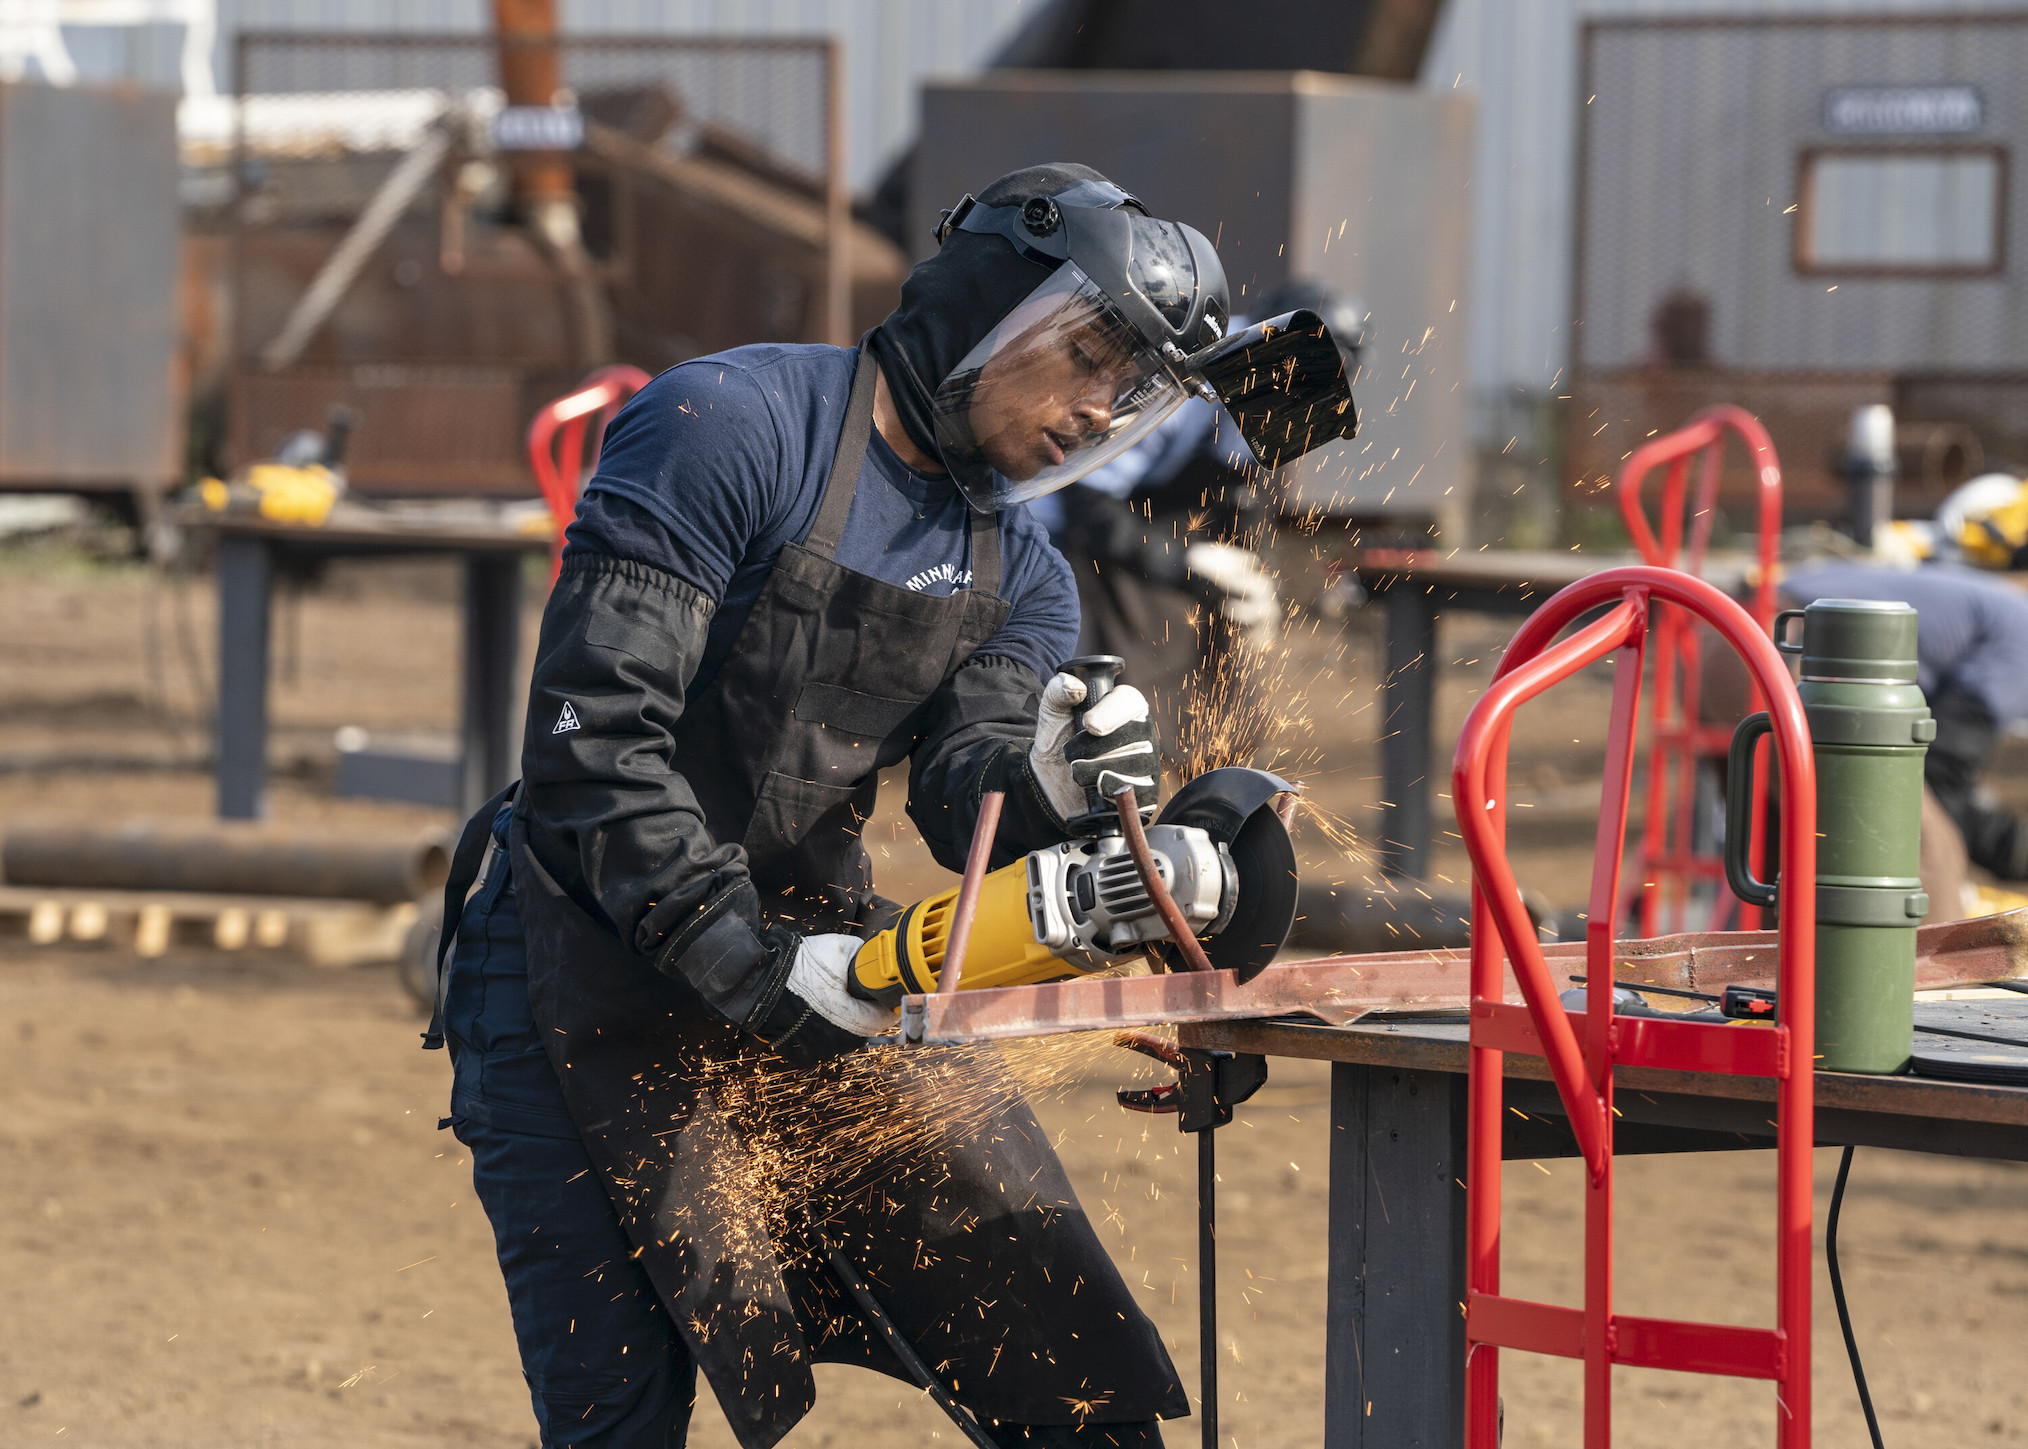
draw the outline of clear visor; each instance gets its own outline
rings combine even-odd
[[[1067,486],[1131,448],[1190,396],[1163,368],[1159,353],[1148,346],[1077,266],[1067,261],[1016,307],[961,360],[933,395],[933,411],[940,453],[970,504],[994,512]]]

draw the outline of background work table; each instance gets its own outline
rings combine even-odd
[[[523,558],[552,547],[546,516],[487,504],[467,502],[380,509],[341,504],[321,526],[280,523],[254,515],[189,512],[181,524],[216,533],[219,600],[217,806],[220,817],[250,819],[264,815],[268,774],[268,697],[272,599],[276,574],[336,558],[457,557],[464,568],[464,626],[459,809],[470,812],[514,776],[518,754],[519,639]]]
[[[1642,562],[1637,554],[1365,548],[1352,550],[1344,560],[1348,569],[1384,608],[1386,641],[1383,692],[1381,863],[1387,874],[1422,879],[1429,874],[1432,831],[1431,770],[1438,744],[1434,737],[1439,615],[1458,610],[1505,616],[1527,616],[1560,590],[1595,573]],[[1709,557],[1702,576],[1723,590],[1735,590],[1745,578],[1749,561],[1738,554]]]

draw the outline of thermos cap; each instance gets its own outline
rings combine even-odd
[[[1918,611],[1903,601],[1819,599],[1804,609],[1801,673],[1804,680],[1915,684],[1917,676]]]

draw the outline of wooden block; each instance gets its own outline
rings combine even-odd
[[[104,904],[94,899],[77,903],[69,912],[68,931],[72,939],[81,942],[102,942],[108,934],[109,914]]]
[[[170,909],[161,903],[152,902],[141,907],[137,917],[134,939],[135,953],[145,959],[157,958],[166,953],[170,940],[173,919]]]

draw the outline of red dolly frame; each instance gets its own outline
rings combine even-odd
[[[1687,918],[1689,888],[1694,881],[1724,882],[1722,857],[1693,847],[1697,762],[1726,756],[1731,728],[1699,722],[1701,636],[1692,619],[1672,608],[1659,608],[1652,623],[1654,672],[1646,815],[1634,889],[1639,891],[1639,934],[1644,937],[1695,929]],[[1779,537],[1782,517],[1782,482],[1779,462],[1768,434],[1754,415],[1736,406],[1722,405],[1705,410],[1683,428],[1647,442],[1631,455],[1619,478],[1619,504],[1631,535],[1645,563],[1702,576],[1727,430],[1737,434],[1752,457],[1757,481],[1759,576],[1751,612],[1765,634],[1771,631],[1776,605]],[[1650,471],[1667,466],[1657,537],[1641,505],[1640,489]],[[1686,558],[1683,507],[1691,459],[1703,454]],[[1757,878],[1765,866],[1765,811],[1754,812],[1748,858]],[[1705,929],[1723,929],[1734,899],[1721,890],[1718,907]],[[1761,923],[1759,907],[1741,904],[1740,929],[1757,929]],[[1755,684],[1746,713],[1762,709],[1761,691]],[[1675,810],[1668,810],[1670,776],[1675,776]],[[1673,909],[1673,920],[1662,920],[1665,892]]]
[[[1453,766],[1454,804],[1473,869],[1467,1212],[1466,1449],[1497,1449],[1498,1349],[1505,1347],[1584,1359],[1586,1449],[1608,1449],[1611,1436],[1611,1369],[1617,1364],[1770,1379],[1776,1384],[1780,1449],[1806,1449],[1810,1442],[1815,838],[1815,772],[1805,716],[1786,668],[1769,636],[1743,608],[1706,582],[1674,570],[1638,566],[1605,571],[1559,592],[1523,624],[1463,728]],[[1613,904],[1619,899],[1644,652],[1656,603],[1666,603],[1706,622],[1742,656],[1767,699],[1783,784],[1781,917],[1777,956],[1780,1023],[1770,1028],[1613,1015]],[[1777,1326],[1771,1330],[1615,1315],[1612,1294],[1612,1073],[1617,1064],[1777,1078]],[[1506,762],[1513,714],[1520,704],[1611,653],[1617,657],[1587,929],[1585,1013],[1564,1011],[1505,853]],[[1499,1296],[1503,1085],[1505,1052],[1545,1056],[1586,1164],[1585,1295],[1582,1309]],[[1503,1002],[1503,955],[1511,961],[1527,1005]],[[1553,644],[1562,629],[1602,605],[1604,616]]]
[[[528,437],[529,462],[554,519],[555,533],[552,551],[552,586],[560,570],[565,530],[574,517],[584,475],[595,465],[605,429],[622,404],[651,380],[646,372],[628,364],[604,367],[590,374],[577,390],[542,407],[531,422]],[[592,447],[587,461],[585,447],[588,428]]]

